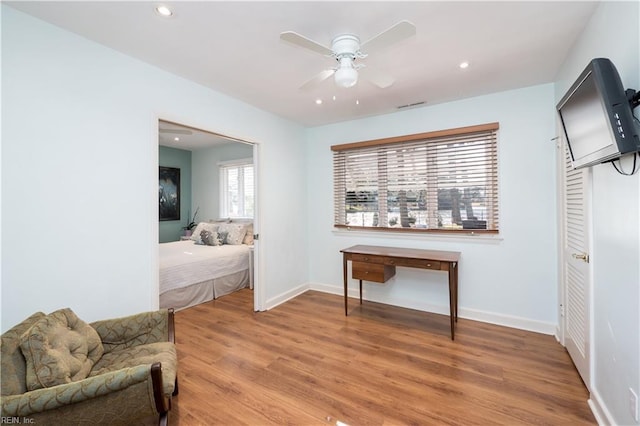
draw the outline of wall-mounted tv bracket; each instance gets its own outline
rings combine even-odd
[[[633,89],[626,89],[625,92],[627,98],[629,102],[630,106],[632,110],[639,105],[640,105],[640,93]]]
[[[633,117],[636,121],[640,121],[633,113],[634,108],[640,105],[640,93],[633,89],[626,89],[625,94],[631,108]],[[630,176],[635,174],[640,168],[636,168],[638,158],[640,155],[638,152],[634,152],[632,171],[633,172],[629,173],[624,172],[620,163],[619,158],[618,160],[619,169],[615,163],[613,159],[611,163],[617,172],[622,175],[626,176]]]

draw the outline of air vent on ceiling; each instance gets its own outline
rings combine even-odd
[[[397,109],[404,109],[418,106],[422,105],[426,103],[426,101],[419,101],[421,102],[417,102],[409,104],[398,106]]]

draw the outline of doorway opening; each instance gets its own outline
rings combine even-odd
[[[159,306],[180,309],[203,303],[246,288],[254,292],[254,311],[261,311],[263,292],[257,266],[259,261],[258,168],[258,144],[186,125],[159,119],[159,153],[158,157],[159,175],[159,203],[160,219],[158,229],[159,253]]]

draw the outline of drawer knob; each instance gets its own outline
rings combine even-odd
[[[393,261],[392,259],[389,263],[392,265],[395,263],[394,259]]]
[[[430,267],[432,265],[428,263],[427,266],[428,267]]]
[[[368,257],[364,257],[364,260],[367,261],[370,259]]]

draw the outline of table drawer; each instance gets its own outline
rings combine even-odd
[[[386,257],[382,256],[378,256],[362,254],[352,254],[351,258],[353,262],[361,262],[379,264],[383,264],[387,263],[388,259]]]
[[[353,254],[351,258],[353,262],[360,262],[364,263],[397,266],[420,268],[424,269],[441,270],[441,262],[425,259],[404,258],[400,258],[376,255],[357,254]]]
[[[352,265],[352,277],[356,279],[369,281],[383,283],[395,275],[395,266],[376,263],[358,262],[353,260]]]
[[[426,269],[441,270],[441,261],[436,261],[424,259],[416,259],[406,258],[404,259],[395,259],[395,262],[389,262],[398,266],[402,266],[418,268]]]

